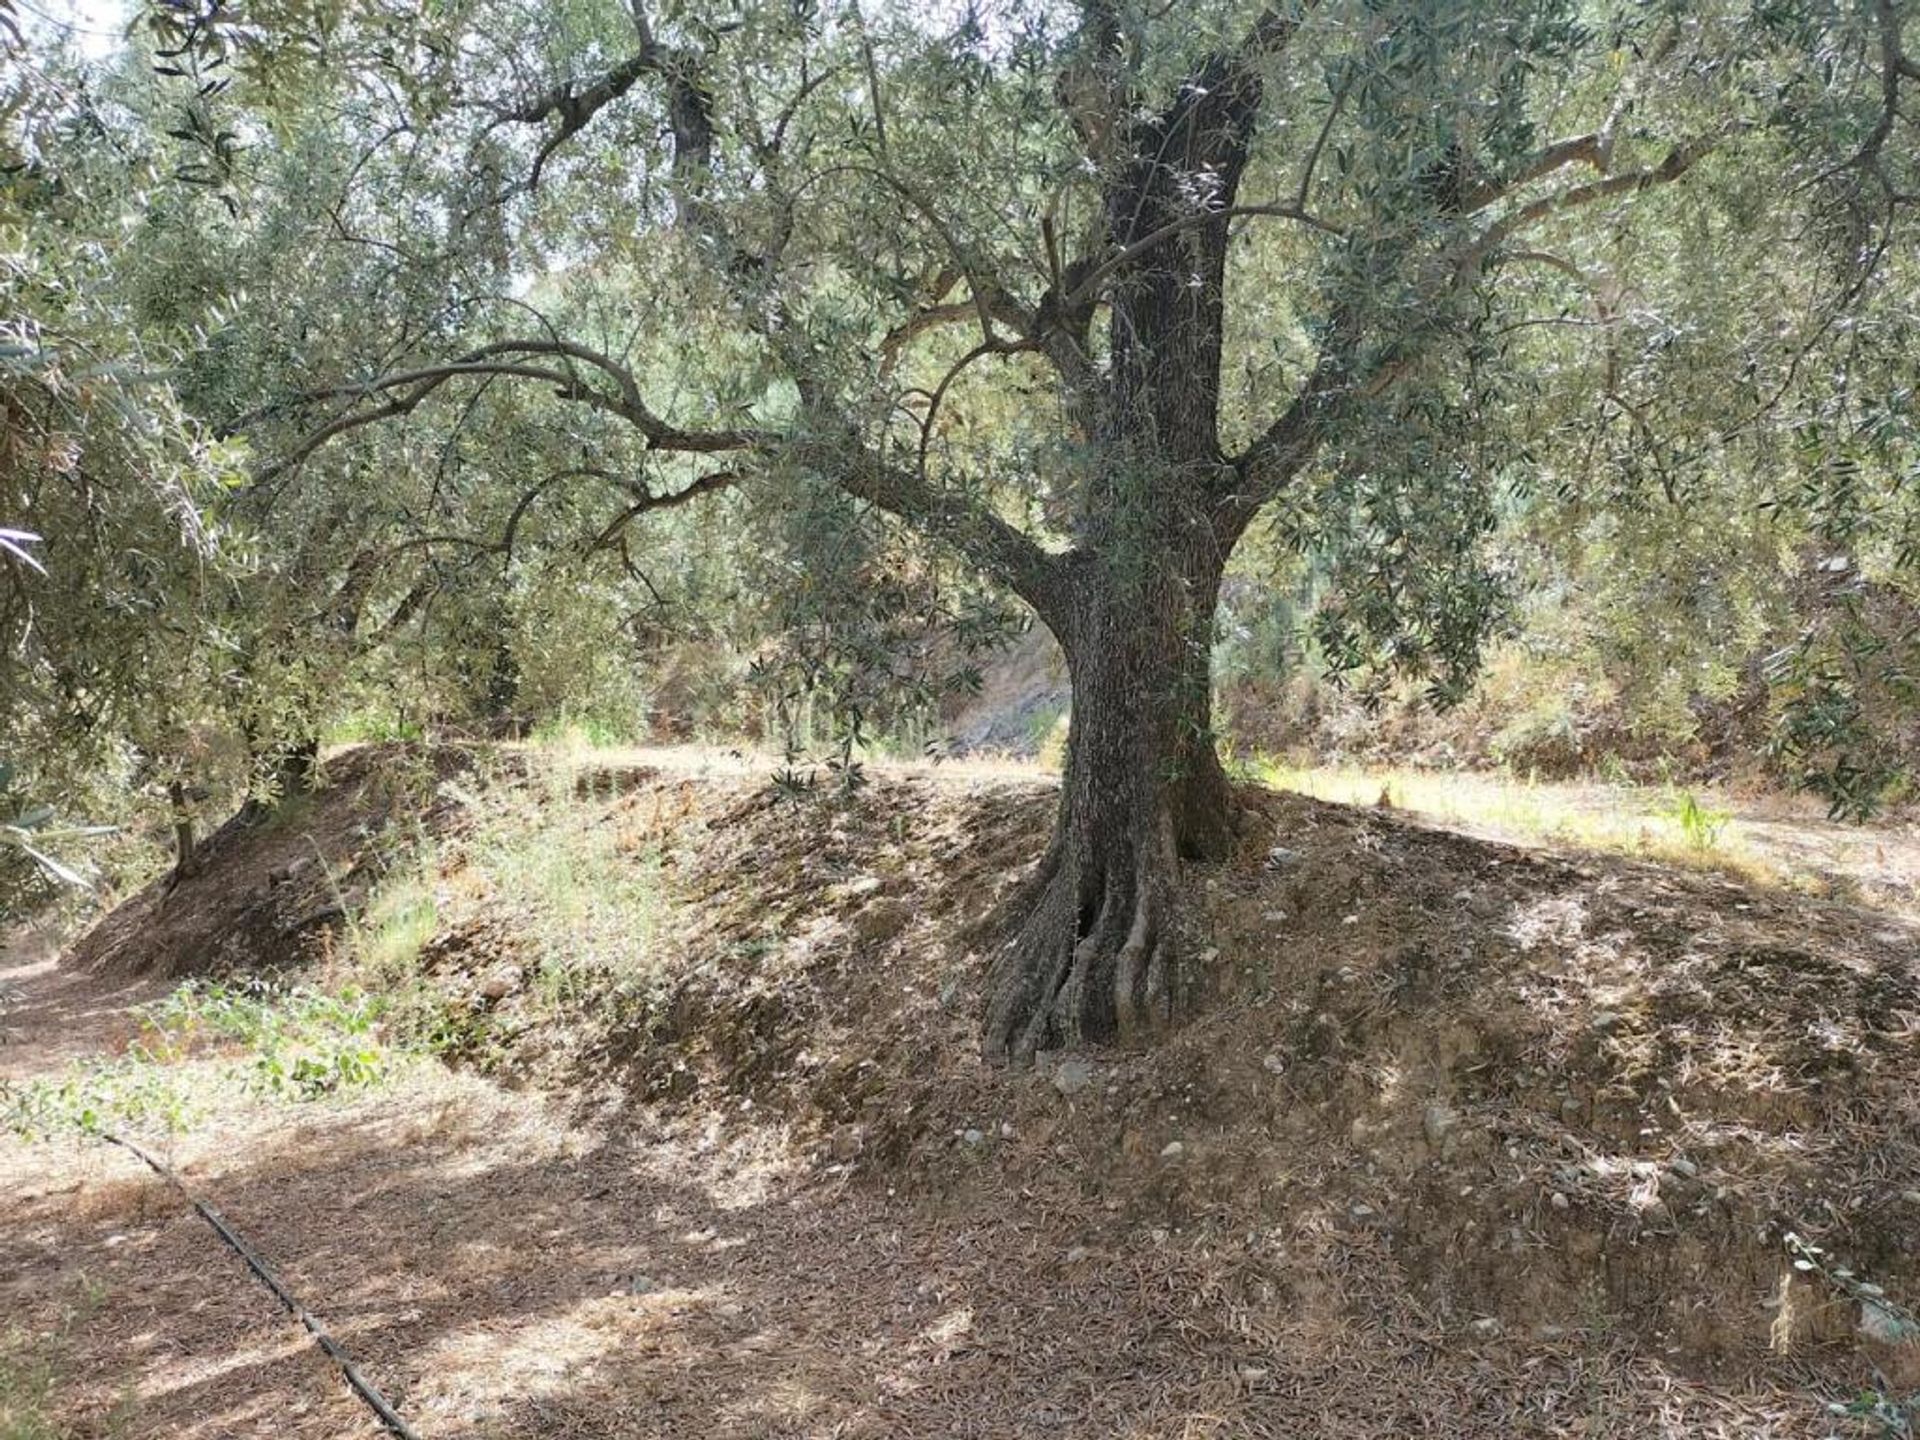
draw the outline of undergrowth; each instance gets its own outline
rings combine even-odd
[[[56,1419],[56,1392],[68,1362],[66,1347],[74,1325],[83,1324],[105,1295],[104,1287],[82,1275],[78,1300],[66,1313],[58,1327],[49,1332],[36,1332],[0,1323],[0,1440],[76,1440],[80,1433]],[[113,1440],[128,1433],[133,1415],[131,1399],[123,1392],[115,1403],[99,1414],[83,1433],[99,1440]]]
[[[410,866],[393,868],[349,928],[346,959],[349,973],[385,1003],[388,1034],[411,1050],[490,1070],[504,1060],[517,1033],[628,1018],[659,1003],[667,984],[659,951],[668,913],[657,842],[638,817],[581,792],[577,785],[588,761],[578,750],[556,755],[529,750],[530,770],[468,788],[448,787],[466,812],[455,836],[436,848],[419,847]],[[427,953],[437,933],[461,937],[436,953]]]
[[[0,1090],[0,1127],[28,1136],[122,1128],[180,1131],[221,1105],[249,1096],[304,1102],[377,1084],[410,1054],[382,1033],[387,1004],[382,997],[351,987],[330,991],[308,984],[289,985],[259,976],[228,980],[191,980],[139,1011],[141,1033],[122,1053],[76,1063],[61,1074]]]
[[[60,1440],[61,1432],[49,1413],[55,1372],[44,1345],[36,1337],[10,1330],[0,1334],[0,1440]]]

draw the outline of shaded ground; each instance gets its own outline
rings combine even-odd
[[[153,978],[97,977],[74,965],[61,965],[57,935],[52,929],[29,928],[0,949],[0,1080],[40,1075],[93,1055],[119,1053],[139,1031],[132,1009],[165,993],[165,981]]]
[[[534,1102],[467,1085],[393,1096],[268,1135],[242,1132],[180,1146],[176,1160],[267,1253],[424,1435],[528,1436],[1401,1435],[1808,1435],[1828,1433],[1805,1393],[1741,1381],[1702,1384],[1622,1342],[1598,1336],[1477,1337],[1406,1304],[1381,1237],[1301,1230],[1284,1245],[1144,1232],[1030,1201],[956,1216],[842,1181],[803,1181],[752,1167],[752,1144],[698,1156],[657,1136],[584,1136]],[[84,1317],[70,1334],[65,1416],[81,1435],[118,1413],[128,1435],[356,1435],[377,1433],[266,1295],[164,1189],[95,1154],[42,1156],[35,1187],[8,1178],[7,1311],[43,1323],[61,1308]],[[1322,1299],[1298,1293],[1293,1246],[1362,1313],[1330,1313]]]
[[[460,747],[390,744],[353,748],[326,762],[321,794],[293,797],[265,820],[242,812],[200,842],[194,872],[177,885],[165,874],[115,909],[75,941],[66,958],[70,968],[127,975],[178,976],[235,967],[260,969],[315,959],[379,878],[391,850],[409,845],[438,828],[450,814],[437,787],[472,767],[473,753]]]
[[[969,773],[888,772],[853,800],[778,804],[751,774],[690,773],[655,755],[583,774],[566,821],[658,866],[677,908],[623,1004],[574,1033],[553,1021],[532,899],[481,885],[481,857],[449,839],[436,860],[439,930],[420,963],[450,1004],[506,965],[483,1013],[496,1043],[492,1077],[420,1064],[360,1100],[248,1107],[169,1141],[183,1172],[253,1241],[426,1436],[1815,1436],[1876,1433],[1823,1408],[1869,1384],[1920,1386],[1912,1347],[1863,1340],[1858,1299],[1794,1271],[1782,1235],[1796,1229],[1907,1304],[1920,1295],[1920,935],[1903,917],[1620,860],[1539,854],[1293,797],[1258,797],[1243,854],[1196,877],[1186,922],[1206,979],[1187,1026],[1151,1054],[1047,1057],[1035,1074],[985,1072],[972,1057],[989,913],[1033,857],[1053,801],[1045,782]],[[125,1155],[81,1142],[0,1140],[0,1315],[59,1341],[59,1417],[75,1434],[341,1436],[374,1432],[299,1333],[198,1220]],[[71,1052],[60,1019],[104,980],[22,969],[11,1073],[56,1068]],[[94,1043],[112,1044],[111,995],[101,994]],[[482,806],[534,803],[508,780]]]

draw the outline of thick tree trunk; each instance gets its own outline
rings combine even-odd
[[[1220,572],[1217,560],[1149,568],[1149,579],[1086,572],[1076,577],[1067,614],[1055,622],[1068,662],[1074,700],[1055,837],[1030,884],[1026,917],[992,970],[984,1039],[987,1056],[1023,1065],[1038,1049],[1083,1042],[1138,1042],[1167,1023],[1181,990],[1180,945],[1175,923],[1179,861],[1222,856],[1232,836],[1232,800],[1210,729],[1209,656]]]
[[[1160,113],[1145,113],[1122,85],[1101,91],[1113,109],[1080,129],[1103,179],[1106,253],[1125,258],[1107,281],[1109,362],[1080,408],[1100,458],[1080,497],[1072,553],[1053,582],[1022,592],[1055,632],[1069,661],[1073,707],[1057,831],[1026,896],[1031,908],[991,974],[984,1039],[987,1056],[1024,1064],[1039,1048],[1085,1041],[1132,1043],[1165,1024],[1182,995],[1181,941],[1175,913],[1180,860],[1223,856],[1232,838],[1233,804],[1210,724],[1210,655],[1220,574],[1252,511],[1232,499],[1242,478],[1221,452],[1218,423],[1228,227],[1262,94],[1258,67],[1231,49],[1207,59]],[[1283,45],[1289,25],[1276,10],[1255,29],[1249,48]]]

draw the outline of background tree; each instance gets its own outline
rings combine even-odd
[[[1034,879],[1026,921],[995,965],[985,1047],[1017,1059],[1058,1041],[1140,1035],[1178,994],[1177,860],[1222,854],[1235,812],[1214,744],[1209,670],[1223,567],[1258,516],[1327,575],[1315,634],[1336,669],[1418,676],[1443,703],[1465,692],[1503,588],[1487,544],[1512,490],[1556,483],[1599,512],[1624,508],[1586,484],[1647,476],[1677,503],[1690,467],[1673,437],[1737,469],[1792,426],[1876,494],[1892,495],[1912,455],[1910,406],[1883,388],[1912,337],[1896,292],[1900,216],[1915,187],[1901,95],[1915,74],[1896,5],[1493,6],[1459,0],[1274,5],[978,4],[945,15],[906,5],[755,4],[738,13],[580,3],[524,9],[474,0],[446,7],[166,8],[156,24],[189,110],[182,172],[241,216],[246,185],[287,193],[251,253],[299,252],[302,266],[259,264],[245,367],[278,392],[243,404],[244,382],[207,394],[209,418],[254,437],[265,459],[234,516],[336,505],[326,473],[376,476],[383,428],[488,448],[451,467],[428,512],[460,512],[468,544],[495,544],[551,499],[598,539],[729,491],[776,508],[820,485],[888,515],[1017,593],[1062,643],[1075,690],[1058,832]],[[233,137],[270,125],[279,153],[252,162]],[[1795,466],[1823,497],[1841,471]],[[399,534],[423,515],[402,502],[383,517]],[[1860,522],[1882,534],[1892,505]]]
[[[205,512],[236,472],[232,455],[179,407],[164,371],[191,339],[178,327],[146,324],[118,278],[116,236],[137,206],[164,193],[165,178],[143,146],[122,144],[116,98],[64,49],[31,46],[10,8],[0,6],[0,42],[10,66],[0,100],[0,510],[39,536],[31,563],[0,563],[0,808],[21,844],[0,853],[0,904],[25,906],[50,878],[77,880],[81,863],[68,845],[102,830],[73,820],[132,819],[117,797],[134,793],[145,815],[190,830],[189,794],[212,777],[208,743],[224,663],[214,614],[244,557],[225,553]]]

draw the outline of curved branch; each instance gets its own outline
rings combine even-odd
[[[1459,271],[1472,270],[1505,241],[1548,218],[1610,198],[1641,191],[1678,180],[1729,137],[1747,128],[1744,122],[1736,122],[1716,131],[1677,143],[1659,164],[1640,168],[1565,189],[1522,206],[1492,224],[1459,253]]]
[[[918,534],[953,548],[973,564],[1009,586],[1048,622],[1063,617],[1066,578],[1060,561],[1022,531],[995,513],[980,497],[961,489],[941,486],[921,469],[893,463],[845,426],[833,422],[784,446],[782,456],[828,479],[850,496],[869,502],[897,518]]]
[[[735,468],[703,474],[682,490],[642,496],[611,521],[587,547],[589,554],[609,547],[633,520],[644,514],[657,510],[675,508],[712,493],[735,487],[747,478],[746,473]]]
[[[298,466],[338,436],[383,420],[406,416],[447,383],[464,376],[533,379],[551,385],[559,398],[582,403],[623,419],[642,433],[649,449],[701,454],[750,449],[769,440],[768,433],[749,429],[691,431],[670,423],[646,404],[631,370],[603,353],[564,339],[516,339],[483,345],[454,360],[390,373],[367,381],[323,388],[247,413],[227,427],[226,433],[249,429],[269,419],[330,400],[352,397],[365,403],[385,394],[382,402],[348,409],[298,440],[287,455],[264,469],[255,479],[260,485]],[[585,382],[569,363],[563,367],[536,363],[527,356],[589,365],[614,382],[615,393]]]

